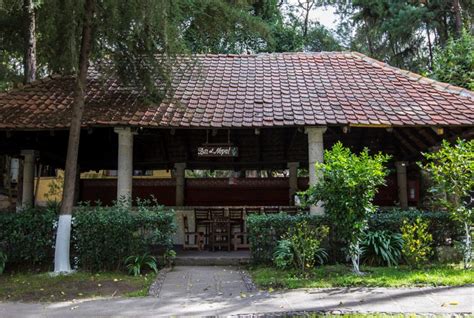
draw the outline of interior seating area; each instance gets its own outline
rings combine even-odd
[[[183,250],[191,249],[215,251],[235,251],[249,248],[248,235],[248,231],[246,221],[247,216],[254,214],[273,214],[284,213],[292,215],[303,213],[308,213],[308,210],[295,206],[251,206],[247,207],[197,207],[193,209],[194,217],[194,227],[191,228],[188,221],[188,216],[183,215],[182,219],[184,232],[184,239]]]

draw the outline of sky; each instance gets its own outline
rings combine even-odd
[[[335,13],[335,8],[331,6],[328,6],[324,7],[320,7],[313,9],[311,13],[310,12],[310,17],[311,21],[316,21],[318,22],[327,28],[334,31],[336,24],[335,22],[337,18],[337,16]],[[298,4],[298,0],[288,0],[288,3],[292,5],[296,5]]]
[[[336,24],[335,22],[337,18],[337,16],[335,13],[335,8],[330,6],[326,7],[323,7],[317,8],[310,13],[310,19],[313,21],[317,21],[328,29],[333,30]]]

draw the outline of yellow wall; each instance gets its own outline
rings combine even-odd
[[[38,189],[35,197],[37,204],[45,204],[48,200],[53,201],[61,201],[62,191],[58,190],[55,194],[51,194],[50,191],[51,185],[56,184],[62,186],[64,174],[62,170],[58,170],[58,174],[57,177],[40,177],[38,188],[36,188],[38,180],[36,177],[35,184],[35,189]],[[168,170],[153,170],[153,176],[135,176],[134,179],[159,178],[171,178],[171,172]],[[107,176],[104,170],[97,171],[99,172],[92,171],[81,173],[81,179],[94,178],[117,178],[112,176]]]

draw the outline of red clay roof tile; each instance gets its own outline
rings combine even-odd
[[[83,124],[87,126],[104,125],[125,125],[149,127],[259,127],[279,126],[384,124],[397,126],[404,125],[474,125],[474,93],[464,89],[422,77],[417,74],[395,68],[355,52],[339,53],[292,53],[245,55],[214,55],[196,56],[191,66],[173,79],[173,94],[157,105],[144,102],[144,92],[121,84],[114,78],[100,78],[96,67],[90,71]],[[74,78],[70,76],[61,77],[53,76],[0,95],[0,129],[48,129],[68,127],[73,99]]]

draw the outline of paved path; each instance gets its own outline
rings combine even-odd
[[[399,289],[377,288],[345,288],[297,290],[282,292],[267,292],[249,291],[250,286],[238,269],[230,267],[176,267],[162,280],[162,287],[158,297],[130,298],[119,298],[85,301],[73,303],[68,302],[45,304],[0,303],[0,317],[149,317],[177,315],[178,316],[243,315],[268,313],[273,316],[281,315],[285,312],[352,311],[364,312],[435,313],[439,314],[474,313],[474,286],[429,288],[403,288]]]

